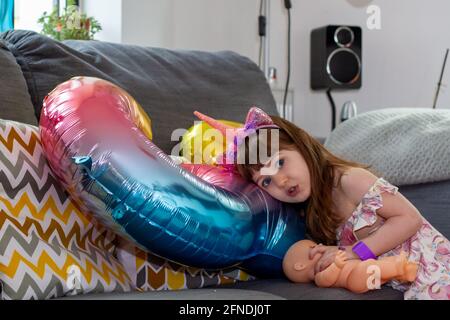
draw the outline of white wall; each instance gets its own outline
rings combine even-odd
[[[448,11],[450,13],[450,1],[446,0],[352,0],[292,0],[292,54],[291,85],[295,90],[294,122],[317,136],[326,136],[330,130],[330,108],[324,92],[311,92],[309,82],[309,43],[310,31],[314,28],[329,24],[343,24],[360,25],[363,29],[363,82],[361,90],[334,92],[339,114],[341,105],[347,100],[355,100],[360,113],[379,108],[394,107],[431,107],[445,51],[450,44]],[[259,0],[122,0],[122,14],[119,24],[111,26],[121,29],[120,42],[181,49],[194,49],[211,51],[224,50],[233,50],[256,61],[258,57],[257,17],[259,13]],[[280,81],[284,82],[286,71],[286,35],[287,17],[282,0],[269,0],[271,4],[270,26],[271,42],[271,65],[277,67]],[[381,30],[367,30],[366,25],[366,3],[378,5],[381,10]],[[450,108],[450,95],[445,88],[441,93],[437,108]],[[105,19],[110,16],[111,1],[108,2]],[[364,3],[362,7],[351,6],[349,2]],[[96,13],[87,11],[99,18],[101,12]],[[98,0],[84,0],[88,2],[101,2]],[[107,33],[107,24],[102,21]]]
[[[173,22],[174,26],[173,45],[174,48],[192,48],[209,51],[230,50],[236,51],[243,55],[250,57],[256,61],[258,54],[259,39],[257,35],[257,13],[259,10],[258,1],[252,0],[191,0],[187,1],[177,0],[173,0]]]
[[[172,19],[172,0],[81,0],[80,3],[82,11],[96,18],[100,23],[102,27],[101,31],[94,36],[96,40],[120,43],[133,44],[147,46],[172,47],[173,26]]]
[[[122,41],[123,43],[147,46],[172,47],[174,42],[172,40],[173,36],[174,21],[172,17],[173,0],[167,0],[149,1],[141,0],[122,0]]]
[[[119,43],[122,42],[123,23],[122,20],[122,0],[81,0],[80,5],[82,10],[87,13],[88,16],[93,16],[102,25],[102,30],[93,37],[97,40],[113,42]]]
[[[34,30],[40,32],[42,25],[37,24],[37,20],[42,16],[43,12],[50,14],[53,8],[53,0],[42,0],[38,1],[34,0],[15,0],[15,29]]]

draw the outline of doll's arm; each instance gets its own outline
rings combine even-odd
[[[337,280],[339,277],[341,270],[335,263],[332,263],[331,265],[324,270],[320,272],[315,275],[315,282],[318,287],[330,287],[334,284],[335,284]]]

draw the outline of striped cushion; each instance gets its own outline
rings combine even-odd
[[[51,173],[42,152],[37,128],[33,126],[0,119],[0,282],[2,286],[0,295],[2,299],[43,299],[85,293],[93,293],[117,291],[121,292],[130,291],[134,286],[123,266],[113,255],[117,236],[100,225],[88,215],[83,214],[62,189]]]

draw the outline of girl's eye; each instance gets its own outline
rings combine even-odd
[[[262,187],[267,188],[269,185],[271,181],[271,178],[264,178],[261,183]]]
[[[278,168],[282,167],[284,163],[284,159],[279,159],[277,162],[277,166]]]

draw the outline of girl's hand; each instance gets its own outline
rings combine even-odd
[[[315,274],[324,270],[334,262],[336,258],[336,254],[339,250],[339,247],[335,246],[326,246],[319,244],[310,250],[309,257],[311,260],[317,253],[322,254],[322,256],[317,262],[315,266]],[[352,252],[351,247],[342,247],[345,248],[346,257],[346,260],[355,259],[360,259],[357,255]]]
[[[316,274],[322,271],[332,264],[334,262],[336,254],[338,250],[338,246],[325,246],[321,244],[318,244],[317,246],[311,249],[309,254],[311,260],[317,254],[322,254],[322,256],[317,262],[315,265],[314,269],[315,273]]]

